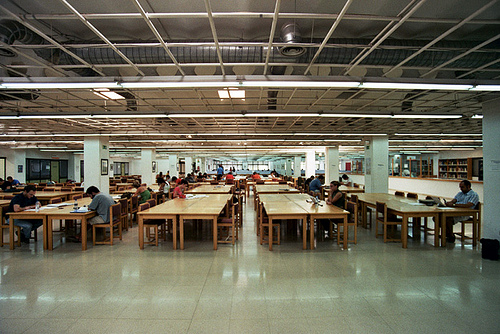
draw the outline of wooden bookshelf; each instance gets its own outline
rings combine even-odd
[[[439,159],[439,178],[448,179],[468,179],[468,180],[472,179],[472,158],[463,158],[459,159]]]

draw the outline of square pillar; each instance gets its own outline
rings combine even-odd
[[[388,193],[388,136],[370,137],[365,139],[365,193]]]
[[[293,176],[296,177],[300,177],[301,175],[301,156],[295,156],[294,159],[294,165]]]
[[[85,189],[93,185],[97,187],[101,191],[105,193],[109,193],[109,167],[110,163],[109,158],[109,137],[99,136],[93,137],[84,137],[84,181]]]
[[[141,175],[141,179],[142,183],[145,183],[149,185],[156,183],[156,175],[159,171],[158,172],[158,167],[156,159],[156,149],[144,148],[141,151],[141,158],[139,170]],[[155,167],[155,172],[153,172],[153,164]]]
[[[315,175],[316,168],[315,165],[315,152],[314,150],[310,150],[306,152],[306,162],[305,177],[307,178],[313,175]]]
[[[325,182],[328,186],[331,181],[338,181],[339,177],[339,147],[325,147]]]

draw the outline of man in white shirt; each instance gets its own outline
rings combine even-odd
[[[449,207],[475,208],[479,202],[479,198],[478,194],[471,189],[471,183],[467,180],[462,180],[459,185],[461,192],[457,193],[453,200],[444,204]],[[471,217],[468,216],[462,216],[458,217],[448,217],[446,223],[446,232],[447,242],[453,243],[455,241],[455,237],[453,233],[453,225],[459,222],[467,220]]]

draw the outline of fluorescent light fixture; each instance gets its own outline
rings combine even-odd
[[[231,87],[226,89],[220,90],[218,90],[218,94],[220,99],[230,99],[228,98],[236,99],[240,99],[244,100],[245,98],[245,90],[241,90],[236,88]]]
[[[119,115],[113,114],[108,115],[106,114],[100,114],[96,115],[92,115],[91,118],[141,118],[162,118],[169,117],[165,114],[123,114]]]
[[[297,87],[306,88],[355,88],[360,86],[360,82],[344,81],[273,81],[242,81],[239,86],[242,87],[247,87],[282,88],[293,88]]]
[[[365,82],[358,86],[360,87],[358,88],[378,89],[417,90],[443,90],[462,91],[466,91],[472,89],[473,85],[447,84],[434,84],[412,83],[407,83],[385,82]]]
[[[95,82],[75,83],[63,82],[57,83],[43,82],[39,83],[33,82],[27,83],[1,83],[0,88],[9,89],[85,89],[108,88],[120,88],[120,85],[116,82]]]
[[[412,119],[436,119],[440,118],[449,119],[455,119],[464,117],[461,115],[393,115],[392,118]]]
[[[476,114],[471,117],[473,119],[483,119],[483,115],[481,114]]]
[[[393,135],[400,136],[454,136],[458,137],[467,136],[482,136],[482,134],[478,134],[466,133],[459,134],[439,133],[430,133],[426,134],[418,133],[396,133]]]
[[[500,91],[500,85],[475,85],[469,90],[476,91]]]

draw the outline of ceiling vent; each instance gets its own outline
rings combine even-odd
[[[288,57],[298,57],[302,55],[307,51],[303,46],[293,45],[301,42],[301,35],[300,30],[297,24],[293,23],[288,23],[282,26],[281,33],[281,41],[285,43],[289,43],[291,45],[283,46],[278,49],[281,55]]]

